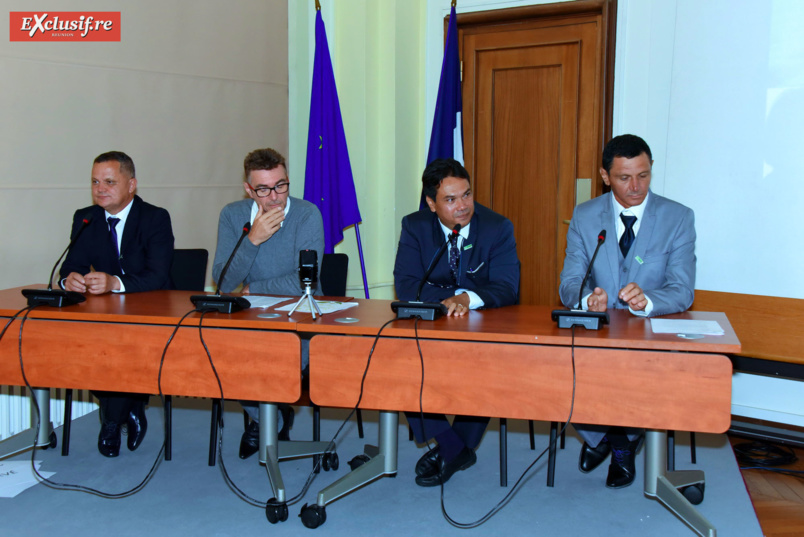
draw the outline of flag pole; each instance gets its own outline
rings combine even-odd
[[[359,229],[359,223],[355,223],[355,230],[360,261],[363,281],[365,298],[370,299],[365,266]]]

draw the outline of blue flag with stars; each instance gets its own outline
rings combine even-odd
[[[324,23],[320,11],[317,11],[315,26],[316,44],[315,49],[307,148],[304,199],[316,205],[322,213],[325,239],[325,253],[333,253],[335,245],[342,241],[344,229],[361,221],[337,92]]]

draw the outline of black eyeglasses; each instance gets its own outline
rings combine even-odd
[[[261,186],[254,188],[248,183],[245,184],[260,198],[268,197],[273,190],[277,194],[283,194],[287,192],[289,188],[289,182],[280,182],[273,187]]]

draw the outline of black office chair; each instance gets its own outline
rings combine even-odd
[[[200,291],[204,290],[209,252],[205,249],[175,249],[170,272],[170,282],[171,288],[177,290]],[[72,389],[65,389],[64,421],[62,439],[62,455],[67,456],[69,452],[71,421],[71,408],[73,396]],[[171,423],[172,397],[168,394],[165,398],[166,431],[165,436],[165,460],[171,460]]]

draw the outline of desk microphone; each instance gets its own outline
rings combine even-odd
[[[591,330],[599,330],[604,324],[608,324],[609,318],[607,312],[597,312],[585,311],[581,309],[584,287],[591,273],[592,267],[600,248],[605,241],[606,235],[606,230],[602,229],[598,235],[598,242],[587,270],[580,286],[578,304],[578,309],[562,310],[553,310],[551,316],[553,321],[558,321],[558,328],[570,328],[576,325],[581,326]]]
[[[419,301],[424,285],[440,259],[444,253],[451,240],[456,240],[462,226],[459,223],[455,225],[446,241],[442,244],[433,260],[422,278],[418,287],[415,301],[399,301],[391,303],[391,308],[397,315],[397,319],[404,319],[418,317],[424,320],[434,320],[442,315],[447,313],[448,309],[444,304],[438,303],[427,303]]]
[[[86,299],[82,293],[60,289],[52,290],[52,282],[56,269],[61,261],[83,232],[88,226],[91,221],[91,216],[83,218],[81,226],[64,251],[53,266],[48,283],[47,289],[23,289],[22,293],[28,300],[28,306],[32,307],[42,305],[46,305],[54,307],[62,307],[84,302]]]
[[[224,296],[220,294],[220,289],[226,273],[232,261],[242,242],[249,232],[251,228],[251,222],[246,222],[244,226],[240,237],[222,270],[219,278],[217,287],[214,295],[195,295],[191,296],[191,301],[196,308],[200,310],[215,311],[222,313],[233,313],[250,307],[250,302],[246,299],[240,296]]]

